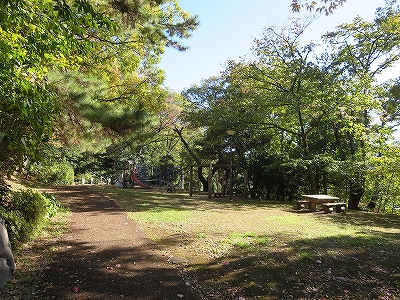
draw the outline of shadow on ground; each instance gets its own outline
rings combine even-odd
[[[182,280],[177,275],[177,271],[166,264],[165,259],[152,254],[153,250],[145,247],[118,247],[98,251],[84,243],[74,242],[62,244],[64,250],[58,251],[57,260],[50,264],[44,274],[43,279],[45,290],[43,294],[44,299],[172,299],[177,299],[180,293],[189,299],[187,289],[182,287]]]
[[[239,295],[247,300],[258,299],[301,299],[305,300],[320,299],[386,300],[397,299],[400,295],[400,270],[399,245],[397,241],[391,242],[387,240],[380,242],[372,238],[339,236],[320,239],[311,239],[297,240],[287,244],[283,243],[262,249],[251,247],[219,260],[215,260],[205,265],[192,265],[186,276],[193,280],[192,284],[201,283],[199,288],[206,294],[224,299],[238,299]],[[271,240],[276,238],[271,235]]]

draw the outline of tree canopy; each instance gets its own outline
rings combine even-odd
[[[78,133],[93,132],[105,134],[124,134],[148,123],[144,118],[146,112],[160,112],[166,93],[161,87],[163,80],[162,72],[156,66],[165,47],[172,47],[182,50],[186,49],[177,39],[188,38],[198,24],[197,16],[192,16],[180,9],[177,1],[90,1],[82,0],[68,1],[64,0],[2,1],[0,12],[1,57],[0,74],[2,87],[0,112],[1,118],[0,130],[1,174],[10,173],[28,159],[32,161],[39,158],[38,147],[56,136],[65,142],[73,129]]]
[[[241,177],[245,169],[249,171],[249,180],[246,184],[252,196],[286,200],[295,198],[304,193],[331,193],[347,199],[350,208],[358,208],[362,199],[380,199],[384,207],[391,195],[397,195],[397,187],[387,188],[389,195],[377,184],[376,177],[388,183],[398,175],[389,165],[394,161],[398,146],[392,140],[399,118],[399,78],[380,84],[376,77],[399,60],[399,10],[394,2],[376,10],[376,20],[367,21],[359,17],[322,36],[328,49],[323,53],[317,51],[315,43],[301,42],[309,21],[297,20],[282,26],[269,26],[254,42],[252,59],[228,60],[222,75],[202,80],[201,85],[194,85],[177,95],[163,86],[164,72],[158,66],[165,48],[170,47],[182,52],[187,48],[182,41],[190,36],[199,24],[198,17],[183,11],[176,0],[60,0],[32,1],[8,0],[0,6],[0,81],[2,85],[0,108],[0,175],[12,174],[15,169],[41,168],[34,163],[45,157],[51,163],[68,161],[80,175],[94,170],[103,176],[106,169],[123,168],[126,161],[134,159],[137,164],[167,168],[177,165],[184,172],[197,165],[198,188],[208,189],[208,184],[201,166],[212,162],[226,165],[232,158],[236,169],[236,194],[242,193],[245,188]],[[292,0],[292,10],[297,11],[303,8],[313,12],[331,13],[346,1],[307,2]],[[233,136],[226,135],[229,129],[236,131]]]
[[[336,32],[328,33],[324,36],[331,52],[317,53],[313,42],[302,45],[299,38],[306,30],[307,24],[295,21],[286,27],[273,26],[266,28],[261,38],[255,39],[254,60],[229,61],[221,77],[204,80],[200,86],[194,86],[184,91],[183,95],[192,102],[193,106],[186,115],[189,122],[203,126],[207,145],[201,145],[208,155],[208,159],[221,160],[226,148],[224,141],[225,131],[230,128],[235,129],[235,157],[243,168],[250,168],[254,194],[278,198],[290,198],[303,193],[334,193],[349,201],[349,208],[357,208],[367,188],[369,195],[371,186],[366,185],[370,177],[369,160],[390,145],[390,130],[387,123],[375,124],[376,117],[387,118],[388,108],[393,113],[398,107],[390,91],[395,91],[396,85],[386,88],[386,96],[382,96],[382,89],[375,77],[398,60],[398,35],[395,30],[398,18],[396,6],[378,10],[377,17],[372,23],[357,17],[352,23],[339,26]],[[276,173],[286,180],[278,181],[275,177]]]

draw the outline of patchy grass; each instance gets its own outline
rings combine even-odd
[[[203,196],[190,197],[184,194],[155,192],[136,189],[132,190],[109,189],[101,191],[119,203],[167,255],[184,257],[190,262],[183,268],[183,275],[202,299],[273,299],[400,299],[400,217],[395,215],[386,215],[357,211],[327,215],[320,212],[313,213],[293,211],[290,204],[273,203],[241,199],[230,201],[226,198],[207,199]]]

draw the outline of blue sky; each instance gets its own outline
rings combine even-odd
[[[179,0],[179,4],[184,10],[194,14],[198,14],[201,24],[190,39],[181,42],[190,47],[185,53],[172,49],[167,49],[159,66],[165,70],[165,86],[177,92],[194,84],[199,85],[203,79],[219,75],[228,59],[237,59],[241,57],[249,57],[254,38],[261,36],[263,28],[273,25],[283,25],[288,18],[305,17],[306,11],[296,14],[292,14],[290,5],[292,0]],[[336,25],[350,22],[358,15],[369,21],[373,21],[375,8],[385,6],[385,0],[349,0],[329,16],[323,15],[308,28],[303,39],[307,41],[313,40],[318,42],[321,35],[328,31],[333,31]]]

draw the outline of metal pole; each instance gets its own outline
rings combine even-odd
[[[248,169],[244,169],[244,197],[247,198],[248,196]]]
[[[190,169],[189,185],[189,195],[192,196],[193,194],[193,166],[191,166]]]
[[[231,129],[226,131],[229,136],[230,144],[230,188],[229,190],[230,200],[232,200],[233,192],[233,167],[232,150],[233,145],[232,141],[232,137],[235,133],[235,130],[231,130]]]
[[[210,162],[208,178],[208,199],[211,199],[212,197],[212,162]]]
[[[233,194],[233,165],[232,152],[232,148],[231,146],[230,157],[230,187],[229,192],[230,200],[232,200]]]

